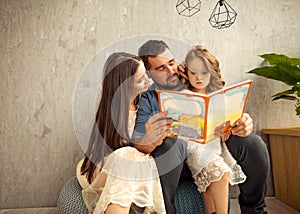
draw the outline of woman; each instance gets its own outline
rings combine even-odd
[[[82,194],[90,213],[129,213],[130,208],[137,207],[141,209],[145,213],[149,213],[155,211],[158,213],[165,213],[164,203],[163,201],[159,178],[154,160],[149,154],[145,154],[130,146],[134,143],[131,137],[135,123],[135,120],[139,95],[148,89],[149,82],[144,65],[140,58],[131,54],[120,52],[109,56],[104,66],[102,88],[102,94],[96,115],[95,122],[91,135],[87,152],[84,159],[80,161],[77,167],[77,177],[83,189]],[[149,135],[159,138],[163,138],[165,134],[164,131],[166,126],[152,126]],[[141,142],[150,143],[144,140],[152,139],[146,134],[144,138]],[[165,114],[161,113],[157,117],[163,118]],[[153,142],[157,140],[153,138]]]

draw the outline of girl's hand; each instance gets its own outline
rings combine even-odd
[[[229,133],[225,133],[221,135],[221,139],[223,143],[227,141],[229,138],[231,134],[230,131]]]
[[[245,113],[243,113],[242,117],[235,122],[235,126],[231,131],[233,135],[236,135],[241,137],[245,137],[250,135],[253,130],[253,121],[249,114]]]

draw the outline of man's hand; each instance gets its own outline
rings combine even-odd
[[[250,135],[253,130],[253,121],[249,114],[245,113],[243,113],[242,117],[235,122],[235,126],[231,131],[233,135],[236,135],[241,137],[245,137]]]
[[[134,147],[138,149],[140,151],[146,153],[151,153],[157,146],[161,145],[164,139],[167,135],[167,132],[172,123],[172,119],[166,119],[167,112],[163,112],[161,113],[157,113],[152,116],[147,122],[145,125],[146,131],[147,133],[142,137],[134,144]]]

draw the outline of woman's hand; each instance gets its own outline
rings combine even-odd
[[[245,137],[250,135],[253,130],[253,121],[249,114],[245,113],[243,113],[242,117],[235,122],[235,126],[231,131],[232,134],[235,135],[242,137]]]
[[[139,141],[134,144],[134,147],[138,149],[140,151],[146,153],[150,153],[158,146],[162,144],[164,139],[167,135],[168,129],[170,128],[172,121],[172,119],[168,119],[166,118],[167,112],[163,112],[161,113],[157,113],[152,116],[147,122],[145,125],[146,130],[146,134],[138,140]]]

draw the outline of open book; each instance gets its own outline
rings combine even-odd
[[[241,117],[244,111],[252,83],[252,80],[248,80],[216,91],[207,95],[194,93],[188,90],[184,90],[180,92],[176,91],[158,90],[158,97],[160,111],[167,111],[168,113],[167,117],[174,119],[168,134],[169,137],[179,137],[205,144],[206,143],[220,136],[225,133],[229,133],[233,127],[235,121]]]

